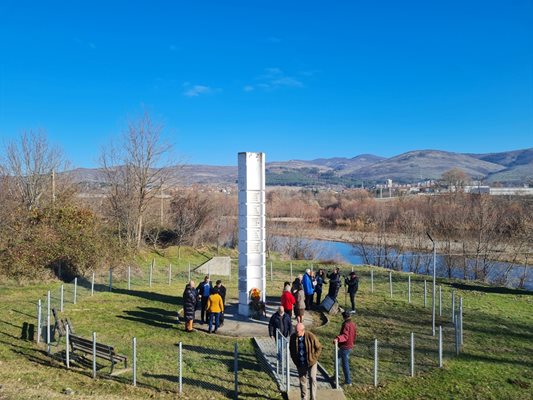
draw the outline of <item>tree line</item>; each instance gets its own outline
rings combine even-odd
[[[202,188],[181,188],[169,181],[168,170],[173,155],[172,146],[162,140],[163,126],[152,119],[148,113],[143,113],[140,117],[129,122],[123,133],[100,151],[99,162],[103,185],[91,195],[80,195],[79,189],[69,177],[70,164],[61,150],[50,143],[45,132],[41,130],[23,132],[18,138],[6,144],[0,156],[0,273],[0,277],[22,281],[46,279],[61,275],[64,280],[90,271],[130,264],[142,248],[148,246],[157,250],[164,246],[207,243],[219,246],[236,244],[236,220],[230,217],[236,214],[236,202],[222,193]]]

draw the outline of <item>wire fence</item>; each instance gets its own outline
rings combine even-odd
[[[145,370],[146,360],[150,351],[145,338],[132,337],[118,345],[128,357],[130,367],[120,376],[124,383],[160,387],[163,380],[165,389],[181,394],[185,389],[189,395],[201,397],[204,390],[225,397],[234,397],[244,393],[255,393],[258,389],[257,376],[275,375],[283,392],[291,388],[290,358],[287,339],[278,332],[276,336],[276,366],[274,371],[268,366],[258,362],[253,346],[242,340],[225,340],[209,347],[183,341],[167,351],[161,370]],[[400,346],[397,341],[392,342],[386,326],[374,338],[358,337],[355,357],[351,357],[350,364],[357,373],[353,374],[354,384],[375,386],[402,376],[413,376],[443,365],[443,358],[460,354],[464,342],[463,331],[463,299],[453,290],[444,290],[438,285],[435,291],[435,323],[438,334],[433,334],[426,318],[417,330],[404,338]],[[102,292],[122,293],[156,291],[164,285],[179,289],[178,297],[189,280],[200,280],[206,275],[195,270],[196,266],[187,263],[158,265],[152,262],[142,268],[113,269],[91,273],[48,291],[36,304],[37,341],[44,344],[49,354],[56,352],[68,368],[88,366],[93,369],[94,378],[102,378],[102,363],[90,352],[85,364],[78,358],[69,357],[72,344],[66,345],[58,318],[53,313],[67,310]],[[423,275],[399,273],[378,268],[365,269],[343,265],[341,272],[346,276],[354,270],[359,277],[359,294],[382,297],[386,301],[400,302],[402,307],[411,309],[414,316],[431,307],[431,282]],[[267,267],[268,290],[278,297],[287,281],[291,282],[308,268],[315,272],[321,268],[332,269],[335,265],[322,265],[299,261],[290,262],[268,261]],[[324,355],[320,361],[338,383],[340,374],[337,348],[329,343],[324,343]],[[237,267],[234,262],[229,276],[220,276],[228,290],[228,297],[237,297]],[[349,303],[345,288],[339,292],[339,303],[347,309]],[[85,339],[96,342],[100,332],[94,332]],[[386,320],[394,316],[382,314],[373,316]],[[76,335],[76,326],[69,326],[70,335]],[[173,321],[179,323],[179,317],[174,314]],[[322,292],[327,293],[327,283]]]

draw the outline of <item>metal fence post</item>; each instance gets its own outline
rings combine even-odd
[[[50,325],[51,301],[51,296],[50,291],[47,291],[47,321],[46,334],[47,352],[50,353]]]
[[[336,339],[335,342],[335,355],[334,353],[335,359],[335,388],[338,389],[339,389],[339,370],[338,347],[338,343]]]
[[[182,343],[180,340],[179,345],[179,393],[182,394]]]
[[[415,345],[414,338],[414,334],[415,333],[411,332],[411,377],[414,377],[415,365],[415,351],[414,347]]]
[[[293,266],[291,261],[290,263],[290,278],[292,284],[293,281]]]
[[[456,290],[452,289],[452,307],[451,305],[452,311],[452,323],[454,323],[455,319],[455,291]]]
[[[74,280],[74,291],[73,300],[73,304],[76,304],[77,302],[77,280],[78,282],[77,276]]]
[[[234,348],[234,393],[235,399],[238,399],[238,343],[235,343]]]
[[[37,343],[40,343],[40,341],[42,333],[42,320],[41,322],[42,314],[42,306],[41,299],[38,299],[37,312],[37,337],[36,339]]]
[[[442,317],[442,287],[443,286],[439,285],[439,317]]]
[[[377,387],[378,383],[378,341],[376,338],[374,341],[374,386]]]
[[[289,340],[287,340],[286,343],[286,380],[287,378],[286,390],[287,394],[289,393],[290,389],[290,353]]]
[[[276,329],[275,343],[276,345],[276,373],[279,377],[280,373],[280,369],[279,371],[280,365],[279,366],[280,355],[280,351],[279,333],[279,329]]]
[[[149,287],[152,287],[152,278],[154,263],[155,259],[152,259],[152,261],[150,265],[149,276]]]
[[[392,271],[389,271],[389,281],[390,295],[391,299],[393,297],[392,280]]]
[[[459,301],[459,323],[460,341],[459,343],[462,347],[463,343],[463,300],[462,296],[460,296]]]
[[[69,369],[70,367],[70,333],[70,329],[68,324],[67,323],[65,327],[66,335],[66,368]]]
[[[443,356],[442,339],[442,327],[443,326],[439,325],[439,368],[442,368],[443,364]]]
[[[456,314],[455,319],[454,325],[455,329],[455,341],[456,355],[459,355],[460,353],[459,338],[459,334],[458,330],[459,330],[458,316]]]
[[[111,293],[112,289],[112,281],[113,283],[112,274],[112,268],[110,268],[109,271],[109,290]]]
[[[374,293],[374,271],[375,270],[371,269],[371,293]]]
[[[410,305],[411,301],[411,275],[408,275],[408,302]]]
[[[94,294],[94,290],[95,278],[95,272],[92,273],[91,290],[91,296],[95,295]]]
[[[131,266],[128,266],[128,290],[131,290]]]
[[[427,282],[428,281],[424,280],[424,307],[428,306],[427,305]]]
[[[93,332],[92,338],[93,340],[93,345],[92,349],[93,355],[92,363],[93,373],[93,379],[96,379],[96,338],[96,332]]]
[[[60,311],[63,312],[64,306],[64,284],[61,284],[60,293]]]
[[[137,384],[137,362],[136,357],[137,359],[136,344],[136,337],[133,337],[132,341],[133,353],[132,361],[133,369],[133,386],[136,386]]]

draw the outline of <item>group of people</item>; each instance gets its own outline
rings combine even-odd
[[[315,301],[314,297],[316,293],[316,304],[318,307],[321,303],[324,283],[327,283],[326,279],[329,279],[329,283],[328,296],[334,301],[336,301],[339,291],[342,286],[342,276],[339,268],[336,268],[327,275],[323,269],[319,269],[316,274],[309,269],[306,269],[305,274],[298,275],[292,284],[286,280],[281,298],[281,304],[286,312],[295,316],[298,322],[302,322],[305,310],[310,310]],[[355,299],[359,284],[359,279],[353,270],[344,280],[345,287],[350,296],[352,314],[355,313]]]
[[[317,392],[317,365],[322,349],[322,345],[316,336],[310,332],[306,332],[303,320],[305,310],[310,310],[314,302],[315,293],[317,306],[321,304],[323,286],[329,278],[328,296],[335,301],[342,284],[342,277],[338,268],[327,274],[323,269],[319,269],[316,275],[309,269],[295,279],[293,283],[285,282],[281,300],[281,305],[271,317],[269,323],[269,336],[276,339],[276,331],[279,330],[283,336],[289,338],[289,348],[291,357],[298,370],[301,394],[301,399],[306,399],[310,388],[311,399],[315,400]],[[195,282],[191,280],[186,286],[183,295],[185,327],[186,332],[192,332],[195,314],[198,307],[201,311],[201,324],[208,323],[208,333],[216,333],[224,321],[224,309],[226,293],[226,289],[218,279],[213,287],[208,275],[196,288]],[[333,340],[339,345],[339,355],[345,379],[345,384],[350,386],[351,382],[349,363],[349,356],[354,346],[357,332],[356,324],[351,320],[351,316],[355,309],[355,296],[357,292],[359,280],[353,271],[348,277],[344,277],[344,283],[350,296],[352,311],[343,311],[343,323],[339,335]],[[296,327],[292,323],[293,314],[296,319]]]
[[[195,315],[198,306],[201,311],[201,324],[208,323],[208,333],[216,333],[219,327],[223,325],[224,321],[224,310],[226,294],[226,289],[221,280],[217,280],[213,288],[212,284],[208,275],[204,279],[196,289],[195,282],[191,280],[186,286],[183,295],[185,327],[186,332],[192,332]]]
[[[304,323],[299,321],[296,325],[295,332],[290,317],[282,305],[272,316],[269,323],[269,334],[271,338],[277,339],[276,332],[278,328],[282,335],[289,338],[289,349],[292,360],[297,368],[299,379],[301,395],[301,399],[307,399],[309,386],[310,386],[311,399],[316,400],[317,388],[317,365],[322,349],[322,345],[316,336],[310,332],[306,332]],[[357,333],[357,326],[351,319],[352,314],[348,311],[343,311],[343,323],[339,335],[335,337],[334,342],[338,344],[339,352],[339,356],[345,380],[345,385],[351,385],[351,376],[349,362],[349,356],[353,349]],[[281,341],[277,343],[280,345]]]

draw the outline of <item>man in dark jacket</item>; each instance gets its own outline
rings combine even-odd
[[[290,355],[294,363],[297,367],[299,377],[301,396],[302,399],[307,399],[308,385],[308,376],[310,377],[311,389],[311,400],[317,400],[317,379],[316,381],[318,359],[322,350],[322,346],[316,336],[309,332],[305,332],[305,328],[303,323],[296,324],[296,332],[291,335],[289,342]]]
[[[349,361],[349,357],[354,345],[357,333],[357,327],[355,323],[351,321],[351,315],[348,311],[344,311],[342,315],[343,315],[344,321],[341,328],[340,334],[335,338],[333,342],[338,344],[339,348],[339,352],[338,352],[342,367],[345,379],[345,385],[351,385],[351,381]]]
[[[227,288],[223,285],[221,280],[217,280],[215,286],[218,290],[219,295],[221,296],[224,307],[225,307],[226,289]],[[223,326],[224,320],[224,312],[222,311],[220,315],[220,326]]]
[[[284,307],[280,306],[277,312],[272,315],[269,322],[269,336],[272,338],[276,338],[276,331],[278,328],[283,336],[288,337],[292,334],[293,329],[291,321],[291,317],[284,311]]]
[[[206,275],[203,282],[202,281],[198,287],[198,294],[200,298],[201,302],[201,322],[202,324],[207,322],[206,315],[206,308],[208,299],[211,293],[212,285],[210,281],[209,276]]]
[[[315,291],[317,297],[316,300],[316,305],[320,307],[322,293],[323,285],[325,282],[326,275],[323,269],[319,269],[315,279],[316,282]]]
[[[335,302],[336,301],[339,290],[341,286],[340,274],[340,270],[337,266],[332,273],[327,274],[327,278],[329,279],[329,285],[328,296],[332,298]]]
[[[359,280],[360,279],[356,276],[355,272],[352,271],[349,276],[350,277],[345,278],[345,284],[347,287],[348,292],[350,296],[351,305],[352,309],[351,308],[352,313],[355,313],[355,297],[358,290]]]
[[[190,281],[186,286],[183,295],[184,313],[184,317],[186,324],[186,332],[193,332],[193,324],[195,313],[197,301],[197,293],[195,287],[195,281]]]

